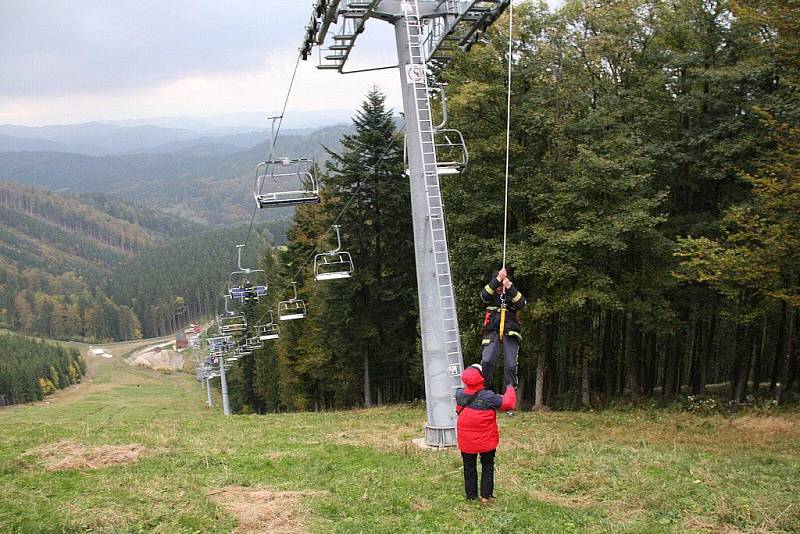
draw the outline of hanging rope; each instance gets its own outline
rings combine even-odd
[[[504,205],[503,253],[503,258],[502,267],[506,268],[507,246],[508,211],[509,176],[510,160],[511,118],[512,77],[512,60],[513,32],[513,0],[509,7],[509,26],[508,59],[508,76],[507,99],[507,117],[506,140],[505,184]]]
[[[508,207],[509,179],[510,157],[511,121],[512,74],[513,32],[513,0],[512,0],[509,7],[508,52],[507,105],[506,149],[504,201],[503,251],[502,269],[506,269],[507,249]],[[506,312],[506,290],[503,286],[501,298],[500,317],[499,339],[503,341],[505,328]]]

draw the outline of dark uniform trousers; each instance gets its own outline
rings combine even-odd
[[[517,372],[519,345],[519,340],[518,336],[506,333],[503,338],[504,368],[504,388],[508,386],[517,387]],[[501,341],[497,332],[493,332],[486,335],[484,338],[481,364],[486,382],[486,388],[492,389],[491,384],[496,364]]]

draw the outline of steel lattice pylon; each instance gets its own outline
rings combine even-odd
[[[351,52],[368,19],[375,18],[391,23],[395,29],[398,61],[402,87],[412,211],[427,406],[426,445],[438,447],[456,445],[455,389],[459,387],[463,361],[447,240],[444,208],[440,188],[435,135],[436,127],[432,120],[429,85],[438,77],[459,49],[467,51],[510,4],[511,0],[316,0],[300,51],[304,60],[311,56],[313,47],[319,46],[319,68],[343,72]]]

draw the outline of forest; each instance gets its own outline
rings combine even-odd
[[[245,231],[239,227],[217,230],[155,210],[96,193],[73,197],[8,182],[0,182],[0,327],[56,339],[89,341],[116,340],[121,341],[168,334],[198,318],[213,314],[220,304],[219,298],[228,275],[236,266],[235,242]],[[255,250],[263,250],[269,242],[284,242],[288,220],[275,220],[256,225],[250,249],[253,264],[259,261]]]
[[[86,363],[76,348],[66,347],[13,334],[11,335],[0,335],[0,406],[36,401],[40,400],[58,390],[80,382],[82,377],[86,372]]]
[[[567,408],[721,393],[732,406],[761,402],[783,403],[797,398],[800,285],[800,108],[798,100],[800,8],[790,1],[630,0],[600,3],[570,0],[554,11],[541,2],[523,2],[515,9],[508,267],[512,281],[527,296],[528,306],[521,314],[523,339],[519,365],[522,402],[538,408]],[[415,400],[423,396],[408,186],[403,174],[402,133],[397,131],[380,91],[374,90],[354,119],[355,132],[342,138],[342,148],[322,170],[323,204],[296,209],[285,254],[266,253],[265,264],[281,263],[280,282],[297,281],[310,310],[307,319],[282,326],[281,340],[233,369],[233,401],[240,411],[329,408]],[[442,178],[465,364],[479,361],[483,310],[478,291],[502,260],[507,24],[499,21],[468,54],[461,55],[447,73],[451,126],[464,132],[471,153],[467,172]],[[308,262],[313,252],[332,249],[330,225],[341,223],[344,247],[353,254],[357,274],[348,281],[314,283]],[[248,310],[257,319],[265,312]]]
[[[112,299],[123,306],[129,306],[140,320],[142,334],[146,337],[156,337],[169,334],[191,322],[210,316],[215,316],[223,311],[222,296],[227,290],[228,275],[237,268],[236,244],[246,235],[247,227],[232,227],[183,238],[149,250],[135,258],[122,268],[116,269],[109,280],[108,291]],[[259,227],[252,232],[242,259],[243,266],[254,267],[259,261],[261,252],[272,243],[272,236],[266,228]]]

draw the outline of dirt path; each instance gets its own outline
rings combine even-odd
[[[183,354],[166,348],[174,344],[171,340],[163,343],[155,344],[134,352],[126,361],[129,365],[156,370],[174,371],[183,369],[185,363]]]

